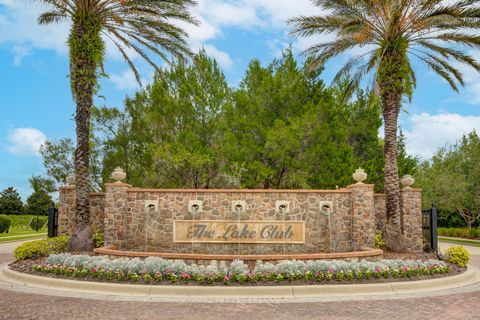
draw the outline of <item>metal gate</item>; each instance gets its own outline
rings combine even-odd
[[[52,207],[48,209],[48,237],[56,237],[58,232],[58,209],[53,207]]]
[[[422,224],[424,243],[424,251],[429,252],[438,252],[437,224],[437,210],[432,204],[432,208],[426,210],[422,210]]]

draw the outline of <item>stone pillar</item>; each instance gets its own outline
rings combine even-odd
[[[405,246],[408,252],[422,252],[423,248],[422,216],[422,197],[420,189],[414,189],[407,187],[401,190],[400,198],[402,230],[402,234],[404,235],[405,242]]]
[[[104,224],[105,246],[111,246],[113,245],[120,249],[122,249],[126,235],[126,227],[127,219],[126,221],[127,207],[127,191],[131,186],[131,185],[119,182],[111,183],[105,184],[105,213]]]
[[[76,217],[76,190],[75,186],[66,186],[64,187],[60,187],[59,192],[59,198],[58,221],[58,235],[72,235],[75,229]]]
[[[365,247],[374,248],[374,241],[376,226],[376,222],[374,204],[374,185],[368,184],[358,183],[347,187],[351,192],[351,199],[352,203],[351,207],[352,221],[352,248],[355,252]]]
[[[90,193],[89,197],[90,203],[90,218],[92,230],[94,232],[104,232],[104,213],[105,193]]]

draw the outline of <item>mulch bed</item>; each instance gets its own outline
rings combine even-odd
[[[175,283],[168,281],[163,281],[159,282],[153,281],[149,283],[144,282],[140,277],[137,282],[131,281],[106,280],[89,277],[80,278],[69,276],[47,273],[37,272],[32,269],[33,265],[42,263],[46,258],[41,258],[34,260],[21,260],[10,263],[9,266],[12,270],[24,273],[51,278],[108,283],[133,284],[158,285],[193,286],[274,286],[297,285],[333,285],[379,283],[415,281],[447,277],[463,273],[468,269],[461,268],[453,264],[447,263],[450,269],[449,273],[424,276],[417,276],[409,278],[391,278],[387,279],[381,278],[377,279],[373,278],[369,280],[346,280],[338,281],[334,280],[318,282],[314,281],[306,282],[302,280],[274,282],[275,281],[262,281],[255,283],[248,282],[243,284],[232,282],[228,285],[220,283],[206,284],[199,284],[195,282],[190,282],[186,283],[179,281]],[[384,253],[384,259],[426,260],[431,259],[439,259],[434,254],[410,254]]]

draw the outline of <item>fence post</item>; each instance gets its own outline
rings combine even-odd
[[[57,227],[58,223],[57,220],[58,210],[52,206],[48,210],[48,237],[53,237],[57,236]]]
[[[431,248],[433,252],[438,252],[438,243],[437,224],[437,211],[436,207],[432,204],[432,207],[430,211],[430,216],[431,224],[430,228],[431,236]]]

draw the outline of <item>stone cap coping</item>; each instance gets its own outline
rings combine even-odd
[[[60,191],[65,190],[74,190],[77,188],[74,186],[63,186],[59,187],[59,189]]]
[[[422,189],[418,188],[403,188],[399,191],[404,192],[422,192]]]
[[[170,193],[351,193],[351,191],[345,188],[333,190],[307,189],[152,189],[136,188],[132,188],[126,191],[129,192],[147,192]]]
[[[125,183],[119,182],[121,183],[116,182],[114,183],[104,183],[105,187],[109,186],[110,187],[124,187],[131,188],[132,186],[132,185]]]
[[[105,196],[105,192],[92,192],[88,194],[90,195],[88,196]]]
[[[383,253],[381,249],[364,248],[359,251],[349,252],[325,253],[312,253],[290,254],[270,254],[248,255],[222,254],[173,253],[151,252],[117,250],[117,249],[114,245],[105,247],[94,249],[95,253],[115,256],[132,257],[148,257],[152,256],[161,257],[166,259],[183,260],[207,260],[230,261],[238,259],[245,261],[255,261],[259,260],[266,261],[297,260],[310,260],[333,259],[361,258],[374,257],[381,257]]]
[[[366,188],[374,188],[374,184],[369,184],[359,183],[355,183],[357,184],[352,184],[346,187],[350,189],[351,188],[359,188],[357,187]]]

